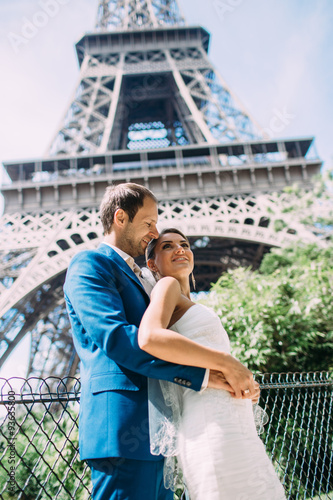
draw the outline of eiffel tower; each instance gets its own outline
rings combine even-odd
[[[30,161],[8,162],[3,164],[11,182],[1,188],[5,203],[5,212],[1,220],[0,321],[0,367],[27,333],[31,335],[31,349],[28,373],[44,377],[51,374],[59,377],[76,374],[78,360],[73,348],[62,290],[65,273],[70,260],[77,251],[97,246],[102,236],[97,207],[108,184],[132,181],[145,185],[159,198],[160,226],[178,226],[190,237],[195,254],[197,287],[204,291],[226,269],[243,265],[257,268],[264,254],[273,246],[284,246],[298,238],[301,227],[296,221],[288,222],[279,206],[278,193],[294,182],[311,189],[311,177],[320,170],[321,161],[309,155],[314,138],[281,139],[263,138],[258,127],[237,101],[208,58],[210,34],[201,26],[187,26],[175,0],[99,0],[96,28],[76,43],[80,72],[76,93],[46,157]],[[314,238],[312,233],[302,231],[303,238]],[[276,224],[282,222],[281,230],[276,232]]]

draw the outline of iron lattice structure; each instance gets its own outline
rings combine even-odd
[[[96,26],[97,30],[107,31],[114,30],[121,30],[125,31],[152,28],[158,28],[162,26],[181,26],[185,25],[185,21],[175,0],[105,0],[99,2]]]
[[[237,102],[231,91],[212,65],[207,56],[210,35],[202,27],[186,27],[175,0],[136,0],[99,1],[97,32],[84,37],[76,46],[81,69],[75,97],[49,150],[51,155],[101,153],[111,150],[128,149],[132,150],[158,148],[178,145],[228,142],[236,140],[252,140],[258,135],[252,120]]]
[[[208,58],[209,34],[202,27],[187,27],[175,0],[101,1],[99,1],[96,30],[84,36],[76,45],[80,69],[79,82],[71,105],[44,159],[8,163],[4,165],[11,182],[1,188],[5,203],[5,212],[0,222],[1,239],[0,290],[0,367],[27,333],[31,334],[31,349],[28,373],[44,377],[50,374],[61,377],[76,375],[78,359],[74,352],[62,291],[65,272],[72,256],[81,249],[95,247],[102,237],[97,208],[106,187],[112,183],[133,181],[151,188],[160,201],[160,224],[180,226],[190,237],[196,258],[196,278],[199,289],[208,289],[224,270],[241,265],[258,267],[263,255],[273,246],[284,246],[300,238],[311,241],[318,237],[299,223],[304,216],[287,218],[291,202],[282,190],[295,182],[307,189],[311,189],[311,178],[321,168],[321,161],[312,151],[313,137],[283,140],[261,139],[259,130],[222,80]]]

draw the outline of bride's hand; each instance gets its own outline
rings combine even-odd
[[[207,388],[222,389],[228,391],[232,397],[236,397],[234,392],[232,388],[226,379],[223,373],[219,371],[213,370],[211,369]],[[242,395],[242,399],[251,399],[253,404],[255,404],[258,402],[260,395],[260,387],[258,382],[254,381],[255,392],[253,394],[247,393]]]
[[[221,365],[220,369],[223,373],[226,380],[231,387],[235,397],[240,399],[243,398],[257,401],[259,396],[259,384],[255,382],[251,371],[230,354],[221,353]]]
[[[259,382],[254,381],[255,391],[256,392],[250,393],[246,393],[242,392],[242,399],[251,399],[253,404],[254,404],[258,403],[260,396],[260,387],[258,383]],[[231,395],[232,397],[236,397],[234,391]]]
[[[253,394],[247,394],[242,396],[242,397],[247,399],[251,399],[253,404],[254,404],[258,403],[260,395],[260,387],[258,382],[254,381],[254,385],[255,391]]]

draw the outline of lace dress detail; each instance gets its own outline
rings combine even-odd
[[[174,490],[181,480],[183,475],[191,500],[285,500],[284,490],[267,455],[263,444],[258,435],[267,417],[261,408],[254,409],[251,400],[239,400],[231,397],[228,392],[208,388],[204,391],[198,392],[168,382],[148,379],[151,452],[155,454],[161,454],[166,457],[164,477],[166,486]],[[229,338],[218,316],[210,309],[200,304],[195,304],[173,325],[171,329],[201,344],[226,352],[230,352]]]

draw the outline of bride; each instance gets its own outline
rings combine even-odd
[[[178,230],[173,228],[162,231],[158,239],[151,241],[147,249],[147,265],[158,280],[151,295],[151,302],[140,324],[138,339],[140,348],[161,359],[180,364],[201,367],[222,372],[226,380],[224,391],[208,388],[198,393],[188,388],[163,381],[149,381],[151,405],[154,411],[150,413],[151,425],[151,453],[177,456],[191,500],[284,500],[286,496],[257,432],[252,409],[259,396],[258,384],[252,380],[248,387],[240,391],[237,381],[238,366],[244,368],[230,353],[229,339],[218,317],[210,308],[191,302],[189,278],[193,270],[193,256],[188,239]],[[166,402],[165,409],[160,403],[156,383]],[[172,428],[165,424],[166,414]]]

